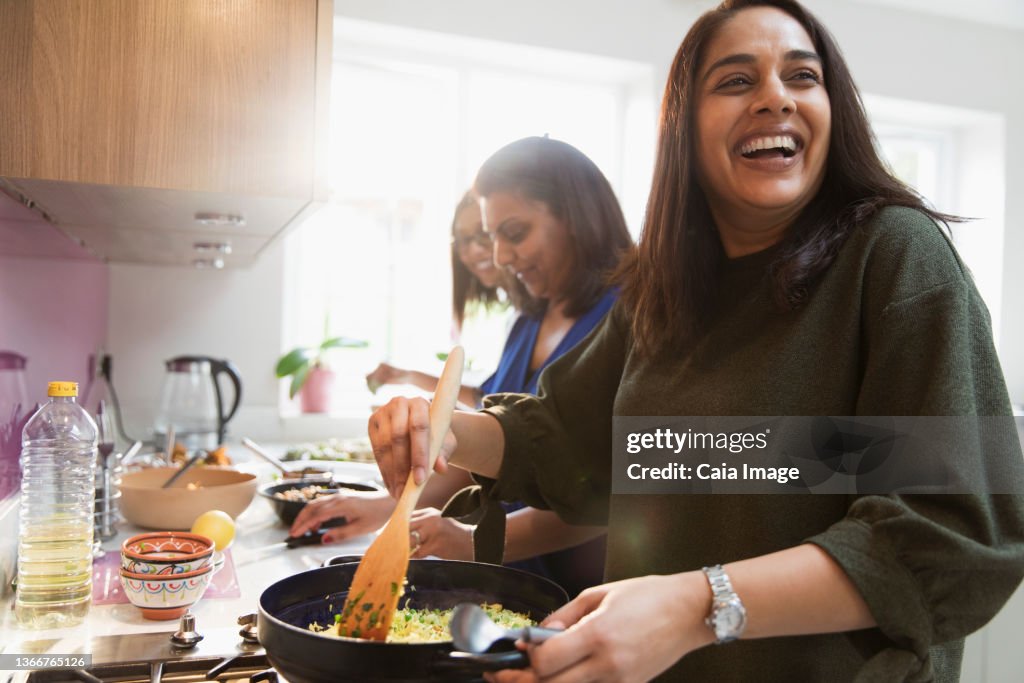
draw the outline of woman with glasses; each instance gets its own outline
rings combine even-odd
[[[484,230],[477,196],[470,190],[465,193],[456,207],[451,229],[452,237],[452,312],[457,328],[461,330],[469,309],[474,306],[489,308],[501,305],[503,301],[501,293],[505,292],[505,299],[518,311],[536,312],[540,304],[531,300],[522,287],[498,268],[494,262],[491,237]],[[432,393],[435,388],[439,377],[424,372],[396,367],[387,363],[381,363],[365,378],[372,391],[384,385],[408,384]],[[459,394],[459,401],[468,406],[479,407],[483,395],[479,387],[463,386]]]
[[[534,311],[539,304],[529,299],[521,285],[498,269],[493,260],[491,237],[484,231],[478,197],[470,190],[465,193],[455,208],[451,229],[451,244],[453,317],[460,331],[469,309],[475,305],[487,308],[497,306],[507,301],[517,310]],[[387,493],[348,491],[314,499],[300,511],[290,529],[291,536],[299,536],[331,519],[345,517],[348,523],[324,533],[323,543],[335,543],[375,531],[385,523],[394,506],[394,500]],[[455,472],[450,476],[433,478],[420,499],[421,509],[414,514],[430,519],[422,523],[432,525],[430,551],[439,556],[472,559],[471,529],[450,519],[441,519],[439,510],[453,493],[472,482],[464,473]],[[405,369],[381,362],[365,379],[372,391],[386,384],[409,384],[426,391],[434,391],[439,377],[424,372]],[[480,407],[482,394],[478,387],[465,385],[460,388],[459,401],[467,406]],[[415,554],[422,549],[425,531],[411,535],[411,548]]]
[[[530,301],[540,302],[537,311],[525,310],[512,326],[496,372],[480,386],[484,394],[510,392],[534,394],[543,369],[581,342],[600,323],[614,303],[618,293],[608,285],[607,277],[634,248],[620,207],[606,178],[592,161],[571,145],[545,137],[529,137],[509,144],[490,157],[479,170],[474,187],[480,197],[485,229],[493,240],[493,261],[523,287]],[[506,503],[507,521],[496,506],[488,507],[475,532],[477,560],[504,562],[555,580],[572,596],[602,580],[605,549],[603,527],[569,525],[552,512]],[[448,504],[452,513],[476,512],[478,500],[467,492]],[[420,526],[414,517],[412,528]]]

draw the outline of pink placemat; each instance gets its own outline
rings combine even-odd
[[[119,551],[112,551],[99,558],[95,558],[93,564],[93,605],[117,604],[129,602],[123,590],[119,577],[120,555]],[[241,595],[230,549],[224,551],[224,566],[215,573],[203,596],[203,599],[236,598]]]

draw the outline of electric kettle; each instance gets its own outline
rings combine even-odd
[[[162,391],[160,408],[155,422],[156,444],[161,445],[170,429],[174,430],[175,440],[190,451],[198,449],[212,450],[224,442],[227,423],[237,411],[241,398],[241,379],[235,366],[228,361],[201,356],[181,356],[165,361],[166,373]],[[230,409],[225,413],[221,387],[217,377],[222,374],[226,375],[233,385],[234,395]]]

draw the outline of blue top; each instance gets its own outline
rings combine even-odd
[[[530,373],[529,368],[543,316],[532,316],[522,315],[517,318],[507,338],[497,369],[480,387],[483,394],[508,393],[536,393],[538,380],[541,371],[585,338],[597,325],[611,308],[617,297],[617,291],[610,290],[590,309],[580,316],[552,353],[535,372]]]
[[[608,290],[598,302],[576,320],[568,332],[555,349],[536,371],[531,373],[529,368],[543,316],[521,315],[515,322],[506,341],[497,369],[480,387],[483,394],[506,393],[536,393],[538,380],[542,370],[583,340],[598,324],[612,307],[618,295],[617,290]],[[579,546],[505,564],[547,577],[562,586],[573,598],[585,588],[602,583],[606,540],[602,535]],[[523,508],[524,504],[503,504],[508,512]]]

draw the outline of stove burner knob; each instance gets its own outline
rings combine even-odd
[[[186,611],[180,621],[179,630],[172,635],[170,639],[174,647],[188,649],[196,646],[205,637],[195,631],[195,617],[190,611]]]
[[[252,613],[238,617],[237,623],[243,627],[238,633],[246,643],[259,643],[258,632],[258,614]]]

